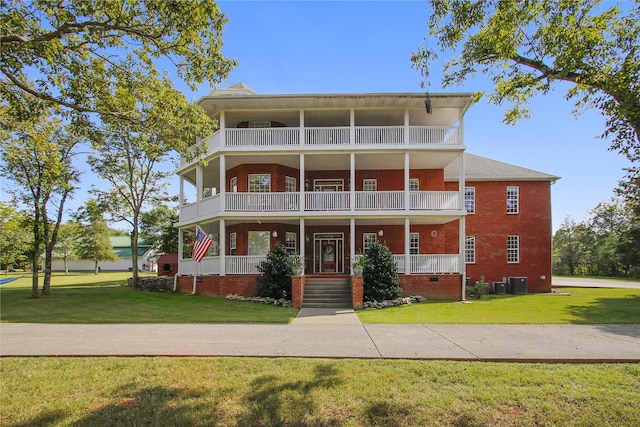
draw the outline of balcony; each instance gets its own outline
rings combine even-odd
[[[383,211],[387,212],[406,211],[406,193],[402,191],[357,191],[353,193],[355,202],[352,208],[351,192],[291,192],[269,193],[225,193],[225,213],[258,213],[271,212],[296,215],[302,212],[334,212],[363,214]],[[409,211],[422,211],[433,214],[444,211],[448,213],[462,210],[462,205],[459,191],[411,191],[409,198]],[[180,207],[180,222],[189,221],[201,217],[210,218],[223,212],[220,205],[221,197],[220,194],[204,199],[199,203],[192,203]],[[299,202],[304,198],[304,208]]]

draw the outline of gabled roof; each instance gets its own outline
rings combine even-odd
[[[109,238],[114,251],[117,257],[122,258],[129,258],[132,256],[131,245],[131,238],[128,236],[110,236]],[[138,256],[142,256],[150,249],[150,245],[142,240],[138,240]]]
[[[221,97],[236,96],[254,95],[258,94],[254,91],[247,85],[243,82],[239,82],[232,85],[227,88],[214,89],[210,91],[207,97]]]
[[[547,181],[554,182],[561,178],[560,177],[533,170],[468,153],[464,153],[465,173],[465,181],[505,181],[509,180],[516,181]],[[444,177],[445,181],[457,181],[459,173],[459,163],[455,160],[444,169]]]

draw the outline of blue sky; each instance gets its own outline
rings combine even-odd
[[[260,94],[309,93],[392,92],[420,92],[421,74],[411,67],[410,56],[424,41],[427,35],[428,5],[424,0],[414,1],[219,1],[220,7],[229,19],[223,35],[225,56],[238,59],[239,64],[230,74],[223,87],[242,81]],[[622,168],[630,165],[624,157],[608,150],[609,142],[598,138],[604,127],[604,118],[595,111],[586,111],[576,118],[572,113],[573,104],[563,99],[568,85],[559,85],[554,92],[531,100],[532,117],[513,126],[503,125],[502,118],[507,106],[495,106],[482,101],[472,106],[465,118],[465,140],[468,152],[562,177],[552,188],[553,229],[557,229],[566,216],[582,221],[599,202],[610,199],[618,182],[624,175]],[[440,88],[441,63],[431,68],[431,92],[471,92],[491,90],[491,82],[481,75],[459,87]],[[194,100],[209,92],[208,86],[188,95]]]

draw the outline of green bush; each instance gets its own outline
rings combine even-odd
[[[257,279],[257,295],[265,297],[269,297],[277,299],[291,299],[291,293],[292,285],[291,278],[293,274],[293,263],[292,258],[284,245],[279,241],[274,248],[268,253],[266,259],[257,266],[258,271],[262,274]]]
[[[363,273],[363,292],[365,301],[377,301],[390,300],[399,297],[402,292],[396,266],[392,255],[387,246],[375,241],[365,253],[366,261]]]

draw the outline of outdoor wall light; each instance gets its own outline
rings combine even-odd
[[[278,237],[278,235],[277,231],[273,231],[272,235],[274,238]]]
[[[378,231],[378,236],[383,236],[384,233],[382,229]]]

